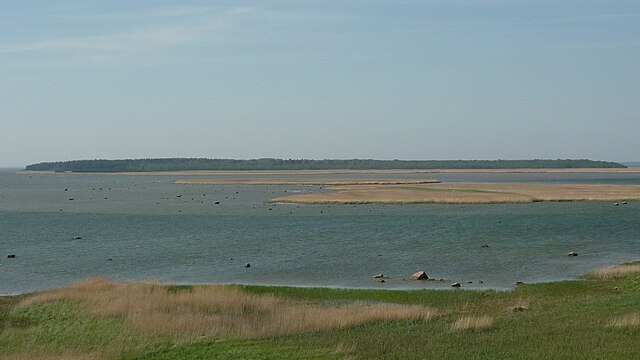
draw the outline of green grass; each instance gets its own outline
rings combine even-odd
[[[609,280],[601,280],[589,275],[577,280],[517,286],[513,291],[426,290],[404,291],[250,286],[238,286],[244,291],[256,294],[269,294],[311,304],[340,304],[354,302],[381,302],[425,305],[437,309],[440,315],[430,320],[382,321],[334,330],[265,338],[223,340],[207,338],[192,339],[187,341],[138,332],[124,318],[91,316],[82,303],[60,302],[19,307],[15,306],[25,296],[0,298],[0,358],[29,354],[92,354],[117,359],[584,359],[623,359],[640,358],[640,327],[612,327],[609,322],[616,317],[640,312],[640,273],[633,273]],[[490,327],[482,329],[452,330],[452,323],[464,316],[488,316],[494,320]],[[168,286],[167,291],[174,293],[191,292],[190,286]],[[515,306],[522,306],[527,311],[513,312]]]

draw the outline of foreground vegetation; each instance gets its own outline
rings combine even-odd
[[[540,159],[530,160],[382,160],[360,159],[338,160],[277,159],[269,158],[245,160],[227,159],[181,158],[164,158],[158,159],[89,160],[81,160],[37,163],[26,166],[26,170],[37,171],[107,172],[137,172],[160,171],[215,170],[309,170],[334,169],[476,169],[571,168],[626,168],[622,164],[603,161],[562,159],[554,160],[544,160]]]
[[[115,284],[105,279],[92,279],[67,288],[14,297],[0,298],[0,358],[7,359],[283,359],[424,359],[616,359],[639,358],[640,352],[640,262],[592,273],[579,280],[543,284],[519,285],[509,292],[452,290],[395,291],[245,286],[178,286],[143,284]]]

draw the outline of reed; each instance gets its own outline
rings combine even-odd
[[[614,267],[608,268],[599,269],[592,272],[589,275],[602,280],[610,280],[622,278],[630,274],[636,273],[640,273],[640,262],[635,262],[633,263],[628,263],[619,265]]]
[[[614,327],[624,328],[635,327],[640,327],[640,313],[636,313],[632,314],[628,314],[616,317],[610,321],[609,326]]]
[[[237,287],[225,286],[194,286],[185,291],[169,291],[166,285],[131,283],[116,284],[105,278],[93,278],[68,287],[36,294],[23,300],[17,307],[26,307],[36,304],[63,301],[77,301],[89,303],[92,314],[103,317],[127,317],[139,331],[164,335],[196,337],[204,336],[218,338],[242,338],[263,337],[340,328],[370,322],[414,319],[428,320],[435,315],[435,310],[419,305],[404,305],[380,303],[327,306],[301,303],[269,295],[248,294]]]
[[[483,329],[490,327],[493,323],[493,318],[486,316],[463,316],[454,322],[451,327],[452,331],[475,330]]]

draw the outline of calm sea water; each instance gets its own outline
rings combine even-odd
[[[313,205],[265,204],[267,199],[292,193],[318,191],[319,186],[190,186],[173,184],[180,177],[166,176],[72,175],[65,174],[21,175],[11,171],[0,171],[0,294],[14,294],[61,286],[95,275],[104,276],[117,280],[158,280],[182,283],[235,283],[280,285],[418,289],[423,288],[448,288],[451,282],[458,281],[468,288],[510,288],[516,281],[535,282],[569,279],[594,269],[640,258],[640,202],[613,207],[611,203],[568,202],[507,205]],[[434,177],[447,181],[583,182],[588,183],[640,184],[640,174],[530,174],[449,173],[437,174],[386,175],[390,177]],[[408,280],[411,273],[424,269],[431,277],[445,281],[416,282]],[[379,272],[389,277],[385,284],[378,284],[371,277]],[[579,257],[566,257],[568,251],[578,251]],[[355,175],[326,175],[330,177],[359,177]],[[15,253],[15,260],[5,257]]]

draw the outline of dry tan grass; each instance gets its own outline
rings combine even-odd
[[[465,316],[460,318],[452,324],[451,328],[453,331],[472,330],[477,330],[486,328],[490,327],[493,323],[494,319],[488,316]]]
[[[326,178],[318,177],[316,178],[251,178],[229,179],[210,178],[192,179],[182,179],[175,181],[176,184],[197,185],[228,185],[232,184],[247,185],[339,185],[397,185],[426,184],[439,183],[439,180],[431,179],[406,179],[372,178],[367,179],[341,178]]]
[[[329,306],[306,304],[269,295],[257,295],[249,294],[235,287],[223,286],[194,286],[191,291],[169,292],[166,286],[155,284],[116,284],[104,278],[94,278],[65,288],[39,293],[29,297],[20,303],[19,308],[34,304],[61,301],[79,301],[89,303],[92,312],[98,316],[125,316],[141,331],[166,335],[209,336],[218,338],[241,337],[257,337],[325,330],[382,320],[429,319],[435,315],[435,310],[416,305],[372,304]]]
[[[335,191],[310,194],[301,194],[276,198],[271,201],[275,202],[306,203],[327,203],[348,204],[371,203],[421,203],[466,204],[514,203],[525,203],[539,201],[607,201],[640,200],[640,185],[565,184],[482,183],[451,183],[445,184],[414,185],[410,186],[394,185],[379,186],[365,185],[339,186],[328,188]]]
[[[640,262],[634,262],[636,263],[623,264],[610,268],[605,268],[596,270],[589,274],[599,279],[606,280],[610,280],[620,278],[633,273],[640,273]]]
[[[614,327],[640,327],[640,316],[639,312],[634,314],[629,314],[620,316],[615,318],[610,321],[609,326]]]

